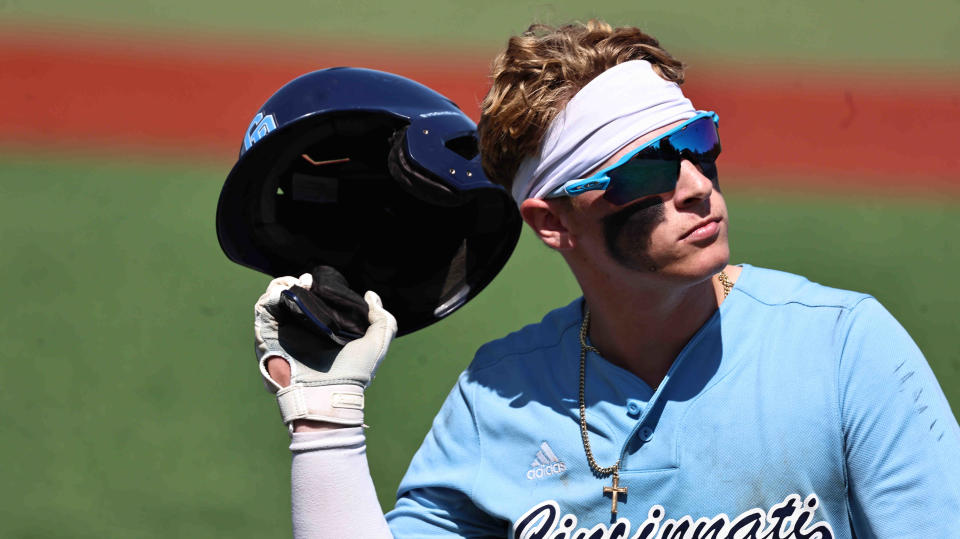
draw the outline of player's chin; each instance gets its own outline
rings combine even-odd
[[[681,279],[695,281],[709,278],[725,268],[728,264],[730,259],[730,252],[728,243],[724,234],[722,238],[718,238],[705,247],[697,246],[691,250],[689,245],[682,251],[687,251],[670,263],[661,268],[663,272],[675,275]]]
[[[721,271],[729,264],[730,258],[730,252],[728,244],[724,236],[723,241],[717,241],[702,253],[701,259],[699,262],[700,275],[711,276]]]

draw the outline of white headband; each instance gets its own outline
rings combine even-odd
[[[603,72],[581,89],[551,123],[537,153],[523,160],[514,178],[512,194],[518,206],[527,198],[541,198],[569,180],[581,178],[631,142],[651,131],[677,121],[692,118],[696,112],[690,100],[685,97],[676,83],[667,81],[654,72],[650,63],[644,60],[635,60],[619,64]]]

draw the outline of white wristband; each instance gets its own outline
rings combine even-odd
[[[362,386],[351,384],[339,384],[312,386],[293,384],[279,390],[276,394],[283,422],[288,425],[295,420],[300,419],[320,421],[351,426],[359,426],[363,424],[364,395]]]

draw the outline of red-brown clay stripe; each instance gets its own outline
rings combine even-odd
[[[44,147],[131,149],[149,153],[150,149],[234,156],[245,128],[261,103],[282,84],[305,71],[338,65],[356,65],[392,71],[417,80],[451,97],[475,120],[486,86],[487,58],[476,55],[417,55],[371,50],[349,53],[326,50],[319,46],[274,50],[206,47],[201,43],[125,42],[90,35],[61,38],[21,31],[0,36],[0,145],[36,145]],[[724,152],[721,161],[723,170],[773,176],[815,175],[865,179],[871,183],[902,183],[902,176],[955,191],[960,163],[957,132],[960,127],[960,77],[936,81],[893,73],[889,81],[880,74],[856,75],[757,67],[702,68],[693,63],[684,89],[698,107],[719,111]]]

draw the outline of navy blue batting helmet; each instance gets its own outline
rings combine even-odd
[[[226,179],[217,208],[217,231],[221,247],[230,260],[273,276],[303,274],[320,265],[332,266],[344,276],[354,290],[374,290],[397,319],[400,335],[420,329],[450,314],[480,292],[500,271],[515,247],[521,227],[520,215],[507,191],[486,179],[479,161],[475,124],[449,99],[423,85],[397,75],[367,69],[340,67],[307,73],[282,86],[257,112],[245,133],[238,160]]]

